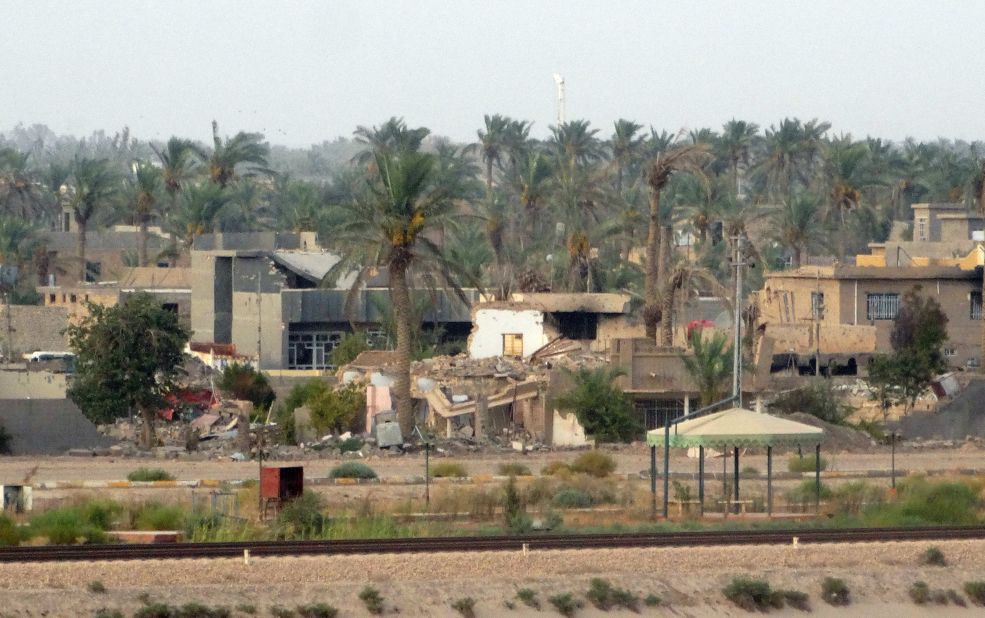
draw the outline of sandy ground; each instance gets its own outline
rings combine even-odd
[[[257,462],[169,460],[158,459],[51,457],[40,458],[22,457],[2,457],[0,461],[0,483],[56,481],[109,480],[125,479],[128,472],[142,466],[163,468],[180,480],[214,479],[223,480],[256,479],[258,474]],[[959,448],[927,450],[900,450],[895,457],[898,470],[943,471],[962,469],[979,469],[985,472],[985,451],[975,448]],[[466,453],[433,459],[463,462],[470,474],[493,474],[500,463],[510,461],[524,463],[536,474],[548,461],[572,461],[582,451],[564,451],[551,453],[513,454],[509,453],[481,454]],[[890,455],[888,448],[872,453],[821,453],[829,462],[829,471],[890,470]],[[398,457],[370,456],[363,460],[377,471],[380,476],[424,476],[424,455],[418,453]],[[622,448],[613,453],[619,473],[635,473],[649,469],[649,450],[642,446]],[[304,465],[307,476],[323,477],[342,460],[336,458],[299,461],[270,461],[274,465]],[[671,471],[697,472],[697,461],[675,452],[671,458]],[[741,467],[752,466],[765,474],[766,456],[749,454],[741,456]],[[785,471],[789,453],[781,452],[774,456],[774,470]],[[721,459],[707,461],[706,468],[709,472],[719,472]]]
[[[465,596],[474,597],[478,616],[533,616],[553,614],[545,598],[559,592],[572,592],[582,600],[591,577],[604,577],[643,596],[656,592],[668,605],[658,609],[642,608],[645,615],[708,617],[749,615],[725,601],[719,590],[737,575],[751,575],[769,580],[773,587],[800,590],[809,593],[815,616],[910,616],[983,615],[981,608],[917,607],[910,602],[905,591],[915,580],[925,580],[932,588],[961,589],[963,582],[982,578],[985,571],[985,541],[937,542],[947,557],[949,567],[918,566],[918,556],[929,545],[923,542],[711,548],[672,548],[522,552],[503,552],[253,559],[248,567],[241,559],[0,565],[0,614],[7,616],[86,616],[105,606],[129,613],[141,606],[137,596],[146,591],[154,599],[176,604],[193,601],[233,607],[244,602],[255,606],[263,616],[271,605],[293,606],[303,602],[327,602],[341,609],[340,616],[367,616],[356,595],[366,585],[374,585],[403,616],[457,616],[448,603]],[[820,581],[827,575],[844,578],[852,591],[853,603],[849,608],[832,608],[819,600]],[[522,586],[537,590],[546,607],[543,613],[519,607],[511,612],[503,605]],[[103,594],[88,593],[87,584],[98,579],[109,590]],[[586,617],[607,615],[588,606],[577,614]],[[804,615],[788,609],[773,615]]]

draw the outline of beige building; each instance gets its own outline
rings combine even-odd
[[[74,321],[86,315],[86,302],[106,306],[114,306],[132,294],[139,292],[146,292],[158,299],[162,307],[177,312],[187,326],[190,322],[191,310],[191,287],[188,268],[169,268],[147,267],[145,268],[128,268],[122,271],[117,280],[83,284],[73,283],[66,285],[40,286],[36,289],[41,296],[44,307],[61,308],[66,311],[69,321]]]

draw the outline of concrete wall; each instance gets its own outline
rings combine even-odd
[[[684,350],[658,347],[648,339],[615,339],[610,350],[610,363],[626,371],[627,375],[617,379],[619,386],[626,392],[698,394],[680,356]]]
[[[63,373],[56,373],[45,371],[33,371],[0,369],[0,398],[17,399],[62,399],[66,398],[67,376]]]
[[[51,455],[62,454],[73,448],[91,448],[108,446],[112,441],[99,434],[94,425],[84,417],[74,403],[67,399],[0,399],[0,423],[12,436],[12,451],[14,455]]]
[[[477,309],[475,313],[473,330],[469,338],[468,348],[470,358],[487,358],[503,356],[503,335],[508,334],[521,334],[523,338],[523,356],[527,357],[548,342],[545,333],[543,312],[535,310],[489,309]]]
[[[0,348],[5,354],[8,346],[7,340],[9,324],[11,344],[14,360],[19,359],[22,354],[39,350],[54,351],[69,351],[68,339],[61,333],[68,325],[68,310],[64,307],[11,305],[9,323],[6,305],[0,305]]]

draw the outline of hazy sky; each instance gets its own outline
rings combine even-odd
[[[165,138],[173,134],[207,140],[212,118],[218,119],[223,133],[247,130],[263,131],[274,144],[305,145],[351,133],[357,124],[378,124],[394,114],[457,140],[473,140],[484,113],[501,113],[535,122],[534,135],[543,136],[555,119],[554,71],[567,79],[567,119],[586,118],[608,136],[613,120],[623,116],[664,130],[717,126],[734,117],[768,125],[786,116],[829,119],[837,132],[890,137],[985,139],[985,35],[985,1],[652,2],[418,1],[414,2],[326,1],[266,2],[167,1],[31,2],[3,2],[0,23],[0,130],[40,121],[58,132],[85,134],[100,128],[111,132],[127,124],[139,138]]]

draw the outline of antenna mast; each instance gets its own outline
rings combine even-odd
[[[557,89],[557,121],[559,126],[565,122],[565,82],[563,76],[555,72],[553,76]]]

